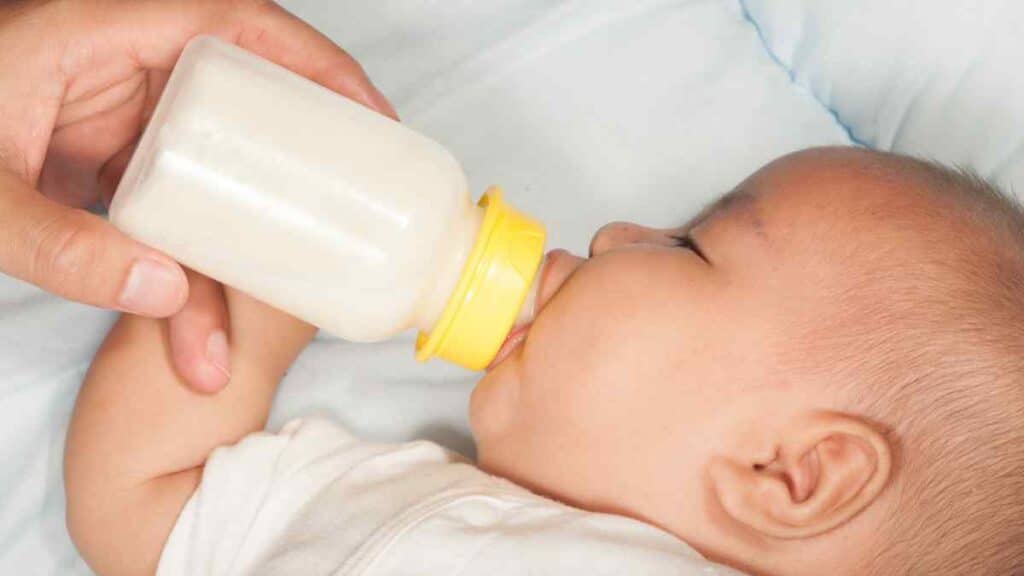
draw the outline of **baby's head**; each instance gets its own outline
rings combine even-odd
[[[472,396],[471,419],[482,468],[582,508],[634,516],[671,531],[711,558],[758,574],[1011,573],[1024,569],[1024,218],[1018,208],[975,178],[913,159],[854,149],[832,148],[795,153],[764,167],[686,226],[665,232],[622,223],[605,226],[593,238],[589,260],[558,252],[548,259],[541,286],[541,308],[522,345],[485,375]]]

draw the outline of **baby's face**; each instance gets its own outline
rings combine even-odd
[[[607,224],[593,238],[589,260],[557,250],[548,256],[540,285],[540,310],[522,345],[484,377],[472,395],[471,417],[481,465],[488,470],[589,509],[638,512],[653,518],[653,510],[669,504],[653,478],[674,484],[677,496],[685,479],[692,476],[721,439],[720,428],[730,425],[740,396],[766,383],[764,367],[779,336],[775,317],[801,271],[796,269],[779,270],[779,263],[767,257],[766,239],[759,235],[752,209],[765,198],[738,195],[691,226],[659,231],[625,223]]]
[[[728,452],[734,443],[757,443],[754,426],[783,425],[788,415],[809,407],[828,409],[836,401],[823,390],[794,386],[782,367],[794,336],[832,309],[824,289],[848,278],[843,247],[860,236],[849,213],[864,207],[861,192],[844,194],[834,174],[820,174],[811,156],[772,163],[744,182],[731,194],[690,223],[672,230],[653,230],[631,224],[611,223],[594,234],[588,259],[557,251],[551,254],[542,273],[538,314],[522,344],[487,373],[473,393],[470,414],[481,467],[539,492],[591,510],[618,512],[644,519],[684,536],[694,531],[703,511],[691,509],[706,500],[700,477],[714,454]],[[826,177],[831,193],[822,192]]]

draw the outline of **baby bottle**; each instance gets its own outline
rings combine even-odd
[[[500,190],[491,188],[475,206],[470,200],[467,181],[458,163],[441,145],[394,121],[239,48],[208,36],[193,40],[184,51],[121,182],[109,211],[112,222],[125,233],[176,258],[179,262],[346,339],[367,342],[385,339],[408,329],[417,329],[416,357],[421,361],[435,356],[475,370],[491,362],[516,320],[532,314],[533,281],[542,258],[545,235],[542,225],[505,204]]]

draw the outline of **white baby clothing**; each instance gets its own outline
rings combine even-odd
[[[255,433],[233,446],[217,448],[208,459],[201,483],[183,509],[164,548],[158,570],[159,576],[250,575],[468,576],[533,575],[734,575],[738,572],[707,562],[682,541],[652,526],[624,517],[583,511],[543,498],[507,481],[486,474],[457,455],[433,443],[383,444],[361,441],[324,419],[290,421],[278,434]]]

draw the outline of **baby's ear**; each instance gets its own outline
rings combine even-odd
[[[735,457],[716,457],[710,464],[708,472],[712,487],[722,508],[733,520],[766,537],[788,539],[805,538],[826,532],[850,520],[874,501],[882,492],[890,477],[892,466],[892,454],[888,439],[869,423],[859,418],[837,413],[817,413],[794,421],[774,439],[775,457],[766,461],[746,460]]]

